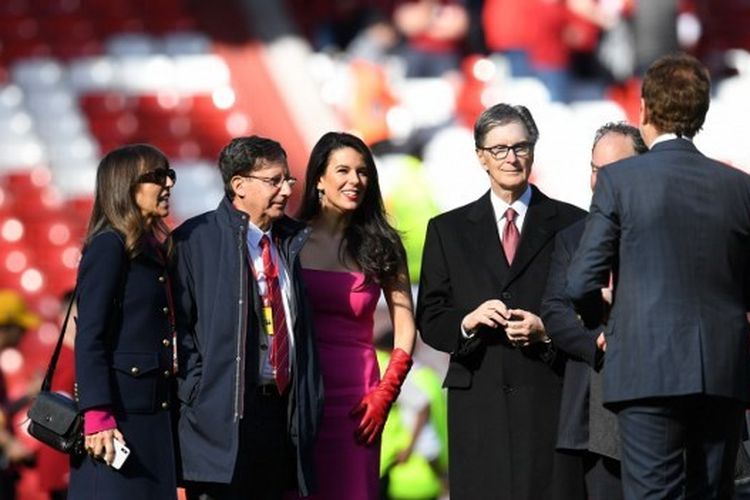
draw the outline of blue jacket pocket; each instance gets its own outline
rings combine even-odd
[[[156,411],[158,398],[157,389],[159,378],[159,361],[158,354],[154,352],[114,352],[112,360],[115,407],[125,412],[142,413],[150,413]]]

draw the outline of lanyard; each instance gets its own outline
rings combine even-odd
[[[264,291],[260,296],[262,304],[262,320],[264,332],[270,337],[275,336],[273,316],[273,310],[271,302],[269,280],[275,277],[268,275],[264,266],[263,274],[265,282]],[[247,257],[248,264],[255,280],[258,285],[260,294],[260,285],[259,274],[256,272],[252,257],[248,249]],[[275,279],[279,280],[279,265],[277,262],[277,275]],[[269,245],[270,258],[273,259],[273,253]],[[274,242],[278,248],[278,238]],[[262,248],[261,250],[261,262],[262,260]],[[270,246],[270,237],[269,244]]]

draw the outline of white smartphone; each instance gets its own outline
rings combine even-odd
[[[114,438],[115,457],[111,465],[114,469],[120,469],[129,455],[130,451],[128,447],[121,440]]]

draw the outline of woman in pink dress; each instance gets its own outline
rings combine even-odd
[[[411,357],[416,332],[405,251],[397,232],[387,222],[374,161],[370,151],[360,139],[350,134],[330,132],[324,135],[314,147],[307,167],[305,189],[299,216],[311,226],[311,234],[301,253],[304,278],[312,304],[325,393],[324,412],[315,450],[315,463],[318,482],[317,499],[375,500],[378,496],[380,437],[390,406],[396,398],[412,362]],[[372,341],[374,313],[382,289],[387,303],[395,334],[393,356],[381,381]]]

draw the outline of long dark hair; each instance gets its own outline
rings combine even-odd
[[[87,246],[95,235],[107,229],[114,229],[124,236],[127,255],[132,259],[141,252],[140,243],[147,230],[145,220],[135,200],[138,177],[144,173],[152,170],[169,168],[169,161],[162,152],[153,146],[146,144],[133,144],[115,149],[106,154],[99,164],[97,169],[95,199],[88,227],[85,244]],[[152,225],[151,229],[157,237],[166,237],[169,231],[163,220],[157,218]]]
[[[397,276],[406,259],[404,247],[397,232],[389,223],[386,216],[374,160],[371,152],[362,140],[350,134],[341,132],[328,132],[321,137],[312,150],[306,170],[304,194],[298,214],[298,218],[307,222],[317,217],[322,212],[317,187],[319,179],[324,175],[331,155],[334,151],[344,148],[352,148],[362,155],[366,168],[368,180],[362,203],[353,213],[344,233],[340,249],[342,261],[344,251],[355,261],[368,280],[384,284],[392,282]]]

